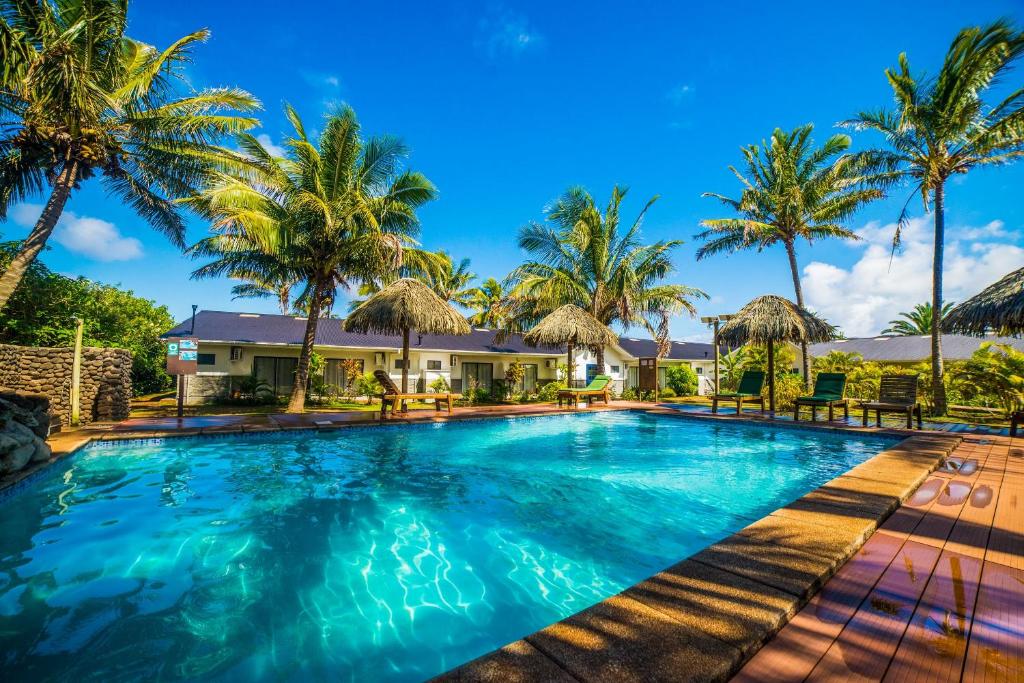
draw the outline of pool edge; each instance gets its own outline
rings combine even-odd
[[[435,681],[666,680],[727,680],[770,640],[861,547],[880,525],[910,497],[924,481],[964,440],[960,435],[807,423],[788,427],[906,437],[894,445],[785,506],[666,569],[586,609],[431,679]],[[714,419],[786,427],[786,423],[726,416],[714,417],[654,408],[644,411],[684,419]]]

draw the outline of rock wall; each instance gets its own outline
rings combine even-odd
[[[50,423],[49,400],[45,396],[6,391],[0,391],[0,477],[23,469],[31,463],[46,460],[51,456],[51,448],[44,442],[49,432]]]
[[[46,396],[50,402],[49,410],[65,425],[70,424],[70,395],[73,359],[73,347],[24,347],[0,344],[0,387]],[[131,390],[131,352],[122,349],[84,347],[82,354],[81,383],[81,420],[83,424],[96,421],[116,421],[128,418]]]

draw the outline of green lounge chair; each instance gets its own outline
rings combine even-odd
[[[912,429],[914,416],[917,420],[918,429],[922,429],[922,410],[921,405],[917,400],[919,380],[917,375],[883,375],[880,380],[879,397],[877,401],[863,402],[859,405],[863,411],[862,420],[863,426],[867,427],[869,411],[875,410],[876,426],[881,427],[881,412],[905,414],[906,418],[907,429]]]
[[[586,387],[581,389],[564,389],[559,391],[557,395],[558,405],[560,408],[564,399],[570,407],[576,405],[581,397],[602,397],[606,405],[610,402],[610,391],[611,377],[606,375],[596,375]]]
[[[809,396],[798,397],[794,402],[794,421],[799,420],[799,413],[801,405],[811,407],[811,420],[816,422],[816,410],[820,407],[828,407],[828,421],[834,420],[834,408],[841,405],[844,410],[844,419],[849,417],[849,403],[844,394],[847,378],[845,373],[819,373],[816,378],[813,395]]]
[[[718,413],[718,403],[722,401],[735,402],[737,414],[741,413],[743,403],[759,404],[761,412],[765,412],[764,399],[761,394],[767,373],[761,371],[744,371],[736,392],[720,392],[712,397],[712,413]]]

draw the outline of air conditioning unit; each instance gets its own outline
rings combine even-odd
[[[242,357],[242,347],[238,346],[232,346],[230,350],[230,361],[240,361]]]
[[[454,367],[457,365],[458,357],[457,355],[450,355],[450,367]]]

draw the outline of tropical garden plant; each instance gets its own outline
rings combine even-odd
[[[693,369],[686,365],[679,364],[670,366],[666,370],[666,379],[667,389],[669,389],[677,396],[691,396],[697,394],[699,378]],[[669,398],[663,390],[662,397]]]
[[[806,309],[797,256],[797,243],[802,240],[809,243],[826,238],[857,240],[857,234],[843,225],[863,205],[884,196],[881,190],[870,186],[874,179],[873,160],[848,154],[851,143],[849,136],[840,134],[829,137],[822,146],[816,147],[812,139],[813,125],[808,124],[787,132],[777,128],[769,140],[742,148],[744,168],[728,167],[744,187],[736,198],[710,192],[703,195],[717,199],[737,214],[733,217],[703,220],[700,224],[706,229],[695,237],[704,242],[695,255],[699,261],[717,254],[755,248],[759,252],[780,244],[786,252],[797,305]],[[809,357],[805,343],[801,348],[803,374],[809,384]]]
[[[954,383],[966,400],[987,399],[1000,407],[1008,417],[1014,411],[1024,408],[1024,353],[1007,344],[984,342],[971,358],[959,365],[954,376]]]
[[[915,305],[913,310],[899,313],[898,318],[889,321],[889,327],[882,331],[882,335],[911,336],[919,336],[930,335],[935,318],[931,302],[925,302]],[[954,306],[954,302],[943,302],[941,314],[936,318],[941,321]]]
[[[6,305],[28,268],[46,244],[72,194],[85,181],[98,176],[108,193],[132,207],[139,216],[178,246],[184,247],[185,222],[176,199],[192,195],[213,169],[231,158],[232,154],[216,145],[223,138],[258,125],[256,119],[241,115],[256,109],[259,102],[248,93],[236,88],[216,88],[194,91],[188,84],[185,70],[194,47],[208,38],[210,32],[202,30],[186,35],[162,50],[126,36],[128,3],[121,0],[63,0],[35,1],[0,2],[0,219],[12,205],[43,193],[49,194],[43,210],[26,240],[0,276],[0,310]]]
[[[191,248],[194,256],[213,260],[196,270],[193,277],[210,277],[230,274],[252,278],[288,273],[301,279],[304,288],[298,299],[307,303],[306,324],[288,411],[301,412],[304,406],[311,354],[322,310],[332,307],[338,287],[378,281],[398,271],[419,227],[416,210],[437,195],[434,186],[420,173],[401,169],[409,150],[397,137],[385,136],[364,139],[354,111],[345,105],[327,116],[319,140],[311,139],[295,109],[285,108],[294,133],[284,143],[286,154],[282,159],[271,154],[255,137],[244,133],[237,139],[247,162],[231,173],[220,173],[191,205],[212,221],[213,234]]]
[[[882,134],[888,146],[865,153],[873,162],[889,167],[891,181],[908,181],[913,188],[907,207],[914,196],[920,196],[925,207],[933,212],[934,244],[932,288],[931,362],[932,410],[937,416],[946,414],[946,401],[940,323],[943,307],[943,275],[945,228],[945,190],[947,181],[980,166],[1003,165],[1024,156],[1024,88],[1015,88],[1008,94],[993,97],[992,87],[1007,74],[1024,51],[1024,34],[1002,19],[988,25],[963,29],[954,39],[936,76],[928,77],[913,73],[906,53],[900,54],[897,66],[885,71],[894,96],[895,108],[863,111],[845,124],[860,130],[872,130]],[[908,216],[905,206],[893,239],[893,249],[897,248]]]
[[[507,277],[508,294],[502,305],[505,327],[511,331],[521,331],[535,324],[546,315],[564,304],[573,304],[588,312],[605,325],[616,323],[625,328],[639,324],[662,342],[667,341],[669,316],[681,312],[696,314],[693,300],[707,297],[701,290],[683,285],[663,282],[674,270],[670,253],[683,242],[674,240],[642,244],[640,231],[642,220],[658,196],[652,197],[626,229],[622,227],[620,219],[621,204],[627,193],[626,188],[615,186],[604,210],[598,208],[592,196],[583,187],[572,187],[545,210],[545,223],[531,223],[520,229],[518,243],[531,257]],[[604,368],[604,348],[596,348],[598,368]]]

